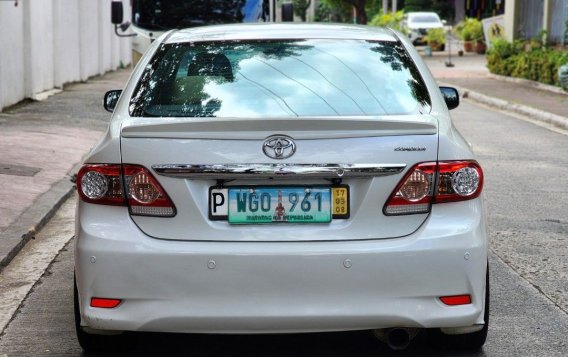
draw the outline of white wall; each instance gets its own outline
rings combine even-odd
[[[103,74],[120,66],[129,64],[131,60],[130,39],[117,37],[114,33],[114,28],[110,21],[111,0],[21,0],[16,7],[13,1],[0,1],[0,109],[18,102],[25,98],[31,98],[44,91],[61,87],[66,83],[86,80],[90,77]],[[129,12],[129,0],[123,0],[126,16]]]
[[[0,1],[0,109],[8,103],[15,103],[25,97],[25,80],[24,75],[25,71],[24,48],[23,44],[24,40],[23,26],[24,12],[22,6],[16,7],[11,3]]]

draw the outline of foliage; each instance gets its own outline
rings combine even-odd
[[[454,31],[461,40],[466,42],[473,41],[483,41],[484,38],[483,33],[483,27],[481,21],[475,18],[467,18],[457,24]]]
[[[293,7],[295,15],[300,17],[303,22],[307,21],[306,20],[306,13],[311,4],[311,0],[293,0]]]
[[[347,7],[350,11],[355,7],[356,15],[356,22],[359,24],[367,24],[367,16],[366,7],[368,0],[322,0],[322,3],[324,3],[331,9],[337,8],[344,9]],[[342,21],[345,22],[352,22],[350,21]]]
[[[443,19],[450,21],[454,21],[453,20],[455,16],[455,8],[453,2],[454,1],[440,0],[435,0],[432,9],[435,12]]]
[[[371,19],[382,12],[382,8],[383,0],[367,0],[366,5],[366,10],[368,18]]]
[[[442,28],[432,28],[428,30],[427,34],[424,38],[425,41],[430,45],[438,45],[445,44],[446,42],[446,34],[444,29]]]
[[[491,73],[527,79],[547,84],[559,86],[558,68],[563,65],[568,64],[568,52],[561,50],[557,50],[544,47],[537,47],[525,46],[525,42],[517,41],[511,43],[503,39],[496,39],[487,53],[487,65]]]
[[[332,22],[343,23],[352,22],[352,6],[345,2],[337,0],[321,0],[318,5],[315,16],[315,21],[328,22]]]
[[[406,0],[404,9],[406,12],[419,11],[431,11],[433,7],[433,1],[431,0]]]
[[[406,31],[402,24],[404,17],[404,13],[402,10],[395,13],[390,12],[385,14],[381,13],[373,17],[369,24],[373,26],[379,26],[388,27],[398,31],[404,32]]]
[[[353,23],[353,8],[357,8],[357,23],[362,24],[366,24],[369,16],[373,17],[380,12],[383,0],[320,0],[316,12],[315,21],[319,21]]]

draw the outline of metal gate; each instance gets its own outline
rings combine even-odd
[[[567,39],[565,38],[566,24],[568,20],[568,0],[556,0],[552,2],[551,17],[551,22],[550,27],[549,38],[552,42],[559,43],[563,45],[566,43]]]
[[[543,28],[544,0],[520,0],[519,20],[519,24],[517,29],[517,33],[519,38],[529,39],[538,38],[540,33]]]

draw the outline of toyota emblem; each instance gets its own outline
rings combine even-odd
[[[290,157],[296,152],[296,147],[295,143],[292,138],[282,135],[275,135],[269,137],[264,141],[263,146],[263,151],[265,155],[273,159],[285,159]]]

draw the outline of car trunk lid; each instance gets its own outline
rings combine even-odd
[[[419,228],[428,215],[385,216],[382,210],[386,201],[408,169],[418,162],[435,161],[437,157],[437,123],[434,117],[427,115],[401,115],[380,117],[253,119],[192,118],[148,118],[126,121],[122,129],[121,147],[123,164],[141,164],[150,170],[175,204],[177,211],[176,217],[166,218],[132,215],[133,219],[141,230],[150,236],[163,239],[197,241],[298,241],[376,239],[406,236]],[[347,187],[348,193],[348,214],[324,223],[302,223],[230,224],[225,217],[212,216],[211,207],[212,189],[242,189],[243,195],[253,191],[294,195],[288,189],[299,187],[313,190],[332,187]],[[280,160],[268,157],[263,151],[264,140],[274,135],[285,136],[295,142],[296,150],[292,156]]]

